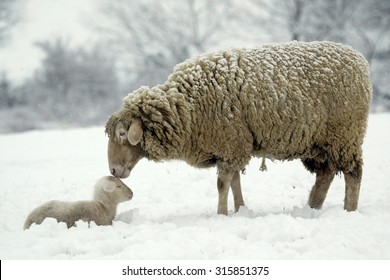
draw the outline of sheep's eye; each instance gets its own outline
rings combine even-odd
[[[122,186],[118,185],[115,187],[119,188]]]
[[[125,134],[124,130],[123,132],[122,130],[119,134],[120,136],[124,136]]]

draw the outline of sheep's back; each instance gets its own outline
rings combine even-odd
[[[362,138],[365,130],[369,102],[371,98],[371,88],[368,65],[362,56],[351,48],[343,45],[327,42],[301,43],[295,42],[287,44],[274,44],[252,49],[236,49],[208,54],[188,60],[175,68],[174,73],[169,77],[168,84],[173,84],[179,91],[187,96],[190,103],[194,105],[193,123],[198,125],[199,135],[197,140],[206,152],[216,151],[227,158],[232,157],[240,158],[249,153],[283,159],[297,158],[311,150],[314,145],[324,145],[330,129],[338,131],[343,135],[343,130],[351,124],[356,124],[358,137]]]
[[[250,74],[248,90],[251,96],[250,101],[251,106],[248,112],[248,118],[254,120],[252,129],[256,132],[260,152],[283,158],[294,158],[306,153],[311,153],[313,146],[329,145],[336,140],[341,141],[347,140],[340,138],[358,137],[357,141],[361,142],[363,137],[365,128],[371,94],[368,65],[364,58],[358,53],[349,47],[328,42],[304,43],[297,42],[292,44],[278,45],[270,45],[260,49],[253,50],[246,55],[247,65],[257,65]],[[339,139],[332,139],[334,135],[338,135]],[[353,125],[354,129],[349,128]]]

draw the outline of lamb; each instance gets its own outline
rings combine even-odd
[[[88,222],[88,226],[92,220],[98,225],[111,225],[116,214],[117,204],[133,199],[133,191],[119,179],[111,176],[105,176],[98,180],[94,188],[94,196],[92,201],[78,201],[74,202],[54,201],[49,201],[34,209],[27,217],[24,226],[24,230],[29,229],[33,223],[40,224],[48,217],[56,219],[59,222],[65,222],[68,228],[76,226],[75,222],[81,220]]]
[[[345,179],[345,191],[344,208],[348,211],[357,210],[362,171],[362,144],[366,129],[372,90],[370,79],[369,65],[362,55],[348,46],[331,42],[295,42],[270,44],[250,49],[234,49],[215,52],[189,59],[176,66],[166,82],[152,88],[142,87],[127,96],[123,101],[123,107],[108,119],[105,129],[108,138],[108,159],[111,175],[125,179],[140,159],[145,158],[155,161],[180,159],[197,168],[217,167],[218,172],[217,187],[219,195],[217,213],[226,215],[228,211],[227,205],[229,186],[233,190],[235,211],[244,204],[241,191],[240,174],[252,156],[281,160],[301,159],[306,168],[317,176],[309,197],[309,207],[321,209],[330,185],[336,173],[343,172]]]

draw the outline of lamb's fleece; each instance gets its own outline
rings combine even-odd
[[[78,201],[74,202],[54,201],[49,201],[34,209],[27,217],[24,225],[24,229],[28,229],[33,223],[40,224],[47,218],[53,218],[57,220],[57,222],[65,222],[68,228],[76,226],[75,221],[82,220],[89,223],[93,220],[98,225],[112,225],[112,222],[116,214],[117,205],[120,203],[131,199],[133,195],[132,191],[119,179],[111,176],[107,176],[101,178],[96,184],[94,188],[94,196],[92,201]]]
[[[106,132],[110,138],[114,135],[116,123],[121,122],[128,128],[135,117],[142,119],[144,133],[140,143],[144,158],[155,160],[181,159],[196,167],[207,167],[217,165],[219,170],[243,170],[252,156],[286,160],[300,158],[311,172],[320,169],[324,162],[334,170],[356,173],[357,178],[361,176],[362,153],[361,148],[366,127],[372,90],[368,64],[361,54],[347,46],[330,42],[292,42],[283,44],[271,44],[251,49],[235,49],[211,53],[190,59],[177,66],[164,84],[151,88],[143,87],[128,95],[124,100],[123,108],[111,116],[106,125]]]

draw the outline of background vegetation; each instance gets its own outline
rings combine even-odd
[[[370,63],[374,89],[373,112],[390,111],[389,71],[390,67],[390,0],[281,0],[277,1],[261,0],[126,0],[98,0],[93,2],[99,10],[88,23],[90,32],[96,34],[99,40],[88,46],[74,46],[69,38],[49,38],[34,44],[45,55],[38,70],[20,84],[16,85],[8,77],[7,71],[0,73],[0,133],[51,127],[102,125],[108,115],[119,107],[124,96],[141,85],[153,85],[164,82],[175,65],[194,55],[223,48],[258,45],[270,42],[328,40],[348,44],[360,51]],[[8,35],[17,22],[23,21],[22,0],[0,0],[0,50],[7,47]]]

